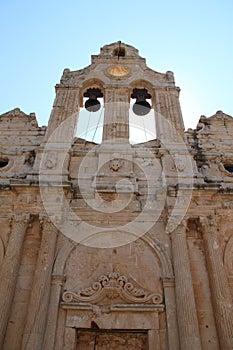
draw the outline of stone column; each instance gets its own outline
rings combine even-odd
[[[60,86],[56,86],[56,96],[51,114],[49,121],[47,130],[46,132],[45,141],[47,141],[51,135],[65,120],[70,119],[75,116],[74,121],[69,121],[68,123],[72,124],[73,128],[73,134],[76,129],[79,113],[79,100],[80,88],[70,88]]]
[[[48,316],[44,345],[44,350],[50,350],[54,349],[55,339],[57,326],[57,322],[59,307],[60,300],[61,290],[64,280],[64,276],[57,275],[53,275],[52,278],[51,290],[50,297],[50,302],[48,310]]]
[[[174,278],[172,277],[170,278],[163,278],[163,285],[165,298],[166,316],[167,324],[168,340],[169,350],[180,350],[179,343],[178,327],[177,322],[176,308],[175,295],[175,287]]]
[[[104,114],[103,137],[103,141],[107,141],[116,142],[120,140],[121,144],[123,140],[127,143],[129,142],[129,89],[125,88],[113,88],[105,90],[105,110]]]
[[[201,350],[201,345],[195,302],[191,273],[190,268],[189,259],[186,240],[186,224],[181,224],[174,229],[171,235],[172,241],[172,248],[173,258],[175,277],[175,283],[176,299],[178,322],[179,331],[180,345],[181,350]]]
[[[184,127],[180,106],[179,99],[179,93],[180,89],[174,86],[175,87],[162,89],[154,89],[155,103],[155,107],[154,105],[155,110],[156,128],[157,138],[161,140],[162,139],[166,139],[171,140],[174,138],[174,134],[178,134],[183,135]]]
[[[0,276],[0,347],[2,350],[6,329],[14,296],[16,283],[20,264],[23,245],[24,240],[30,217],[28,213],[19,213],[19,212],[12,215],[12,228],[5,256],[1,267]]]
[[[210,285],[215,318],[221,349],[228,350],[233,349],[233,306],[231,294],[224,266],[221,252],[217,237],[217,223],[212,216],[205,218],[200,218],[202,226],[206,260],[207,264]]]
[[[43,349],[43,342],[47,318],[51,281],[51,275],[54,259],[57,237],[57,229],[48,218],[42,218],[42,237],[34,279],[33,287],[31,293],[26,324],[25,327],[23,336],[22,349],[28,350],[35,349]]]

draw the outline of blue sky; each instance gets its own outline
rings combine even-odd
[[[1,76],[0,95],[0,114],[17,107],[27,113],[35,112],[40,125],[47,125],[55,94],[54,87],[59,81],[64,68],[75,70],[80,69],[90,64],[90,54],[98,54],[100,48],[106,44],[120,40],[137,48],[141,56],[146,58],[148,67],[160,72],[171,70],[175,73],[176,85],[181,88],[181,105],[186,128],[195,127],[201,115],[211,116],[219,109],[233,116],[233,65],[232,61],[233,51],[233,0],[212,1],[206,0],[187,1],[189,0],[164,1],[148,0],[144,2],[136,0],[101,1],[47,0],[36,1],[22,0],[7,0],[0,3],[1,15],[0,27],[1,39],[0,71]]]

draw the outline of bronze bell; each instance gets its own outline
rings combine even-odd
[[[96,99],[89,98],[85,103],[85,109],[90,112],[97,112],[100,108],[101,105],[99,101]]]
[[[136,101],[133,106],[133,111],[136,115],[143,116],[149,113],[151,109],[151,105],[145,100],[151,98],[151,96],[145,88],[143,89],[134,88],[132,95],[131,93],[131,98],[136,98]]]
[[[103,94],[100,89],[96,88],[90,88],[84,93],[84,97],[89,97],[89,98],[85,103],[85,107],[87,111],[92,112],[96,112],[100,109],[101,105],[97,98],[102,97],[103,97]]]

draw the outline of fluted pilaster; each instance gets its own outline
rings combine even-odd
[[[6,254],[3,261],[1,268],[0,275],[0,348],[2,348],[4,340],[7,325],[14,296],[16,283],[21,259],[23,243],[28,225],[30,217],[31,216],[27,213],[18,212],[13,214],[10,219],[11,227],[11,232],[8,245],[6,250]]]
[[[48,317],[47,324],[43,349],[46,350],[50,350],[54,349],[55,340],[57,325],[57,321],[59,308],[60,298],[62,286],[64,282],[64,276],[57,275],[53,275],[52,278],[51,290],[50,297],[50,301],[48,311]]]
[[[57,235],[57,229],[48,218],[45,217],[41,219],[42,231],[42,236],[35,274],[34,281],[29,304],[27,320],[25,325],[22,348],[27,350],[36,349],[42,349],[47,317],[51,282],[51,275],[56,245]]]
[[[180,224],[172,233],[172,249],[174,265],[175,279],[175,284],[176,298],[178,322],[180,343],[180,348],[183,350],[196,350],[201,349],[200,337],[196,309],[193,287],[188,254],[186,239],[186,224]]]
[[[233,304],[228,282],[217,237],[217,218],[211,217],[205,218],[200,218],[202,227],[206,261],[208,270],[214,312],[221,350],[229,350],[233,348]]]
[[[79,110],[79,94],[80,92],[78,88],[73,88],[61,87],[57,87],[56,92],[56,97],[51,115],[49,120],[48,127],[45,138],[46,142],[50,138],[52,133],[58,128],[62,125],[62,123],[68,119],[70,119],[70,123],[71,125],[72,123],[73,133],[76,128],[78,120]],[[73,123],[71,119],[74,115],[75,122]]]

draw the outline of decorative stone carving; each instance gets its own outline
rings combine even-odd
[[[122,159],[118,158],[115,158],[110,160],[109,168],[115,172],[116,172],[123,166],[124,162]]]
[[[174,73],[171,71],[167,71],[166,74],[166,80],[169,81],[174,82]]]
[[[46,155],[45,166],[46,168],[51,169],[55,168],[57,163],[57,157],[55,152],[49,152],[47,156]]]
[[[184,171],[186,167],[185,160],[183,159],[179,159],[178,161],[177,159],[176,166],[178,171],[183,172]]]
[[[200,226],[203,232],[207,232],[211,234],[214,234],[217,229],[218,223],[220,219],[220,217],[211,215],[206,216],[208,217],[200,216],[199,218]]]
[[[142,289],[135,287],[133,283],[129,282],[128,278],[124,275],[117,272],[111,272],[99,277],[98,281],[94,282],[90,287],[81,289],[76,293],[69,291],[64,292],[62,297],[63,301],[68,303],[79,302],[89,302],[96,303],[106,298],[111,300],[119,296],[120,296],[123,301],[130,303],[149,303],[158,304],[162,303],[162,295],[155,293],[150,293]]]
[[[167,225],[166,229],[167,233],[173,233],[173,230],[175,234],[181,234],[185,233],[186,228],[187,224],[186,220],[182,220],[184,221],[180,222],[180,217],[178,216],[173,216],[175,217],[170,217],[168,222]]]
[[[128,75],[130,71],[129,70],[126,66],[120,65],[113,65],[115,66],[111,66],[108,68],[106,73],[110,75],[111,76],[119,78],[120,77],[124,77]]]
[[[115,350],[123,349],[134,350],[134,349],[143,350],[148,349],[147,344],[147,334],[145,333],[127,332],[129,333],[123,332],[125,333],[119,332],[97,332],[99,331],[93,332],[84,331],[80,330],[82,331],[78,331],[78,337],[77,341],[78,349],[88,349],[91,345],[93,349],[94,348],[104,350],[110,349]]]
[[[39,217],[39,219],[41,227],[44,231],[54,233],[56,236],[58,232],[58,229],[60,222],[59,218],[56,216],[51,215],[47,216],[46,214],[40,214]]]
[[[149,158],[143,158],[143,165],[146,167],[153,167],[154,166],[154,162],[153,159]]]

